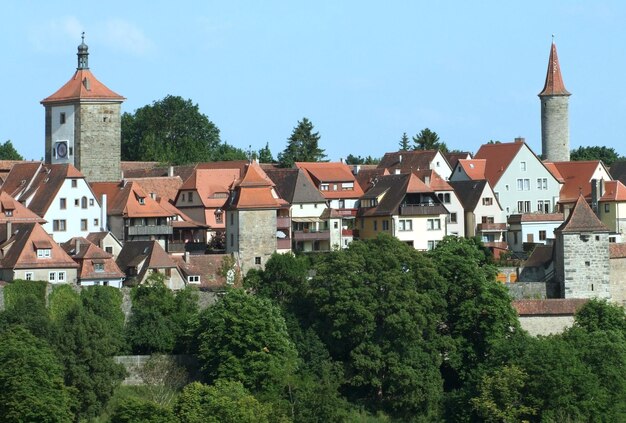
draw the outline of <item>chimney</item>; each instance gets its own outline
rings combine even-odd
[[[597,216],[599,213],[599,209],[598,204],[600,199],[602,195],[602,180],[598,180],[594,178],[590,181],[591,189],[591,208]]]
[[[75,239],[75,250],[74,255],[78,255],[80,251],[80,240],[77,236]]]
[[[190,257],[190,255],[189,251],[185,251],[184,256],[184,261],[187,263],[189,263]]]
[[[108,215],[107,214],[107,195],[103,193],[101,200],[101,212],[100,216],[101,228],[100,226],[101,231],[106,231],[107,229],[108,224],[107,219]]]
[[[12,235],[12,221],[10,220],[8,221],[7,222],[7,230],[6,239],[8,240]]]
[[[515,143],[523,143],[525,142],[525,138],[523,137],[516,137],[514,140]]]
[[[403,157],[401,153],[399,156],[398,162],[399,160],[399,164],[402,164],[402,161]]]
[[[173,177],[174,175],[174,168],[173,166],[169,166],[168,169],[168,177]]]
[[[425,176],[424,179],[424,183],[428,186],[430,186],[430,176]]]

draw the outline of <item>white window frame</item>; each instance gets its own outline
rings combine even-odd
[[[427,219],[427,230],[432,231],[437,230],[441,230],[441,220],[439,219]]]
[[[187,277],[187,282],[190,283],[199,284],[200,282],[200,276],[198,275],[191,275]]]
[[[50,258],[51,256],[51,249],[47,248],[48,249],[37,249],[37,258]]]
[[[60,282],[65,282],[66,280],[66,272],[64,271],[59,271],[57,274],[57,281]]]
[[[403,232],[409,232],[413,230],[412,225],[412,219],[401,219],[403,220],[399,220],[398,229],[398,231]]]
[[[49,276],[48,281],[52,283],[52,282],[56,282],[56,272],[49,272]]]
[[[34,274],[33,272],[25,272],[24,279],[28,281],[29,281],[33,280]]]

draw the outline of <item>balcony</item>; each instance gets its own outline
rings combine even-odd
[[[280,250],[291,249],[291,244],[292,240],[289,238],[278,238],[277,241],[277,249]]]
[[[291,226],[291,218],[289,217],[277,217],[277,228],[290,228]]]
[[[419,204],[409,204],[400,206],[400,216],[421,215],[428,215],[447,214],[448,212],[444,206],[440,204],[430,203],[423,203]]]
[[[137,225],[135,226],[130,226],[127,228],[128,232],[128,236],[141,236],[164,235],[171,235],[173,232],[173,227],[169,225],[155,225],[143,226]]]
[[[167,245],[168,251],[170,253],[198,252],[203,253],[205,252],[208,246],[205,242],[193,242],[173,241],[169,241]]]
[[[310,231],[293,231],[292,236],[295,241],[315,241],[330,240],[330,230],[313,231],[309,230]]]
[[[507,224],[505,223],[479,223],[478,225],[477,223],[477,228],[478,232],[506,232],[507,230]]]

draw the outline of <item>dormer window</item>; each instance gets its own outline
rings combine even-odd
[[[97,272],[104,272],[104,263],[96,262],[98,263],[94,263],[94,271]]]
[[[41,249],[37,249],[37,257],[40,258],[50,258],[51,256],[51,249],[49,248],[39,248]]]
[[[13,216],[13,210],[4,210],[4,212],[5,216],[9,217]]]
[[[196,275],[190,275],[192,276],[188,276],[187,279],[188,283],[192,283],[196,284],[200,283],[200,276]]]
[[[138,197],[138,201],[140,205],[145,205],[145,197]]]
[[[320,190],[323,191],[328,191],[329,189],[329,184],[321,184],[320,186]]]

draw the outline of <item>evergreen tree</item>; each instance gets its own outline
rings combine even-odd
[[[408,136],[406,132],[404,132],[399,143],[399,150],[402,151],[406,151],[410,150],[410,141]]]
[[[439,150],[443,153],[449,152],[448,151],[446,144],[441,140],[436,132],[432,131],[428,128],[425,128],[412,138],[414,145],[414,150]]]
[[[269,147],[269,143],[266,143],[266,146],[258,151],[258,161],[261,163],[273,163],[274,159],[271,152]]]
[[[12,144],[11,140],[7,140],[6,142],[0,145],[0,160],[23,160],[23,158],[17,151]]]
[[[297,124],[288,140],[288,144],[284,151],[278,154],[278,160],[281,167],[286,168],[293,167],[295,162],[314,162],[323,161],[326,156],[323,149],[319,148],[319,141],[320,137],[318,132],[313,132],[313,124],[305,117]]]

